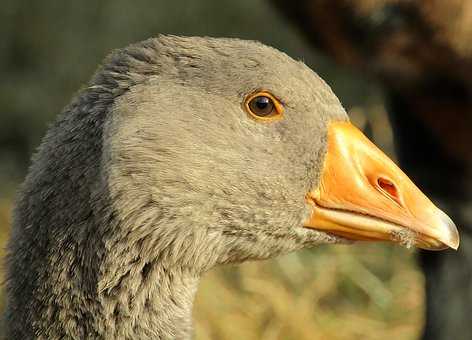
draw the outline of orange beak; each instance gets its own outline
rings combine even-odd
[[[392,241],[431,250],[440,250],[449,247],[457,250],[459,243],[459,235],[456,227],[450,218],[433,204],[397,166],[356,128],[348,122],[330,123],[328,134],[328,144],[319,186],[307,194],[306,199],[314,208],[311,218],[305,223],[305,227],[321,230],[353,240],[380,241]]]

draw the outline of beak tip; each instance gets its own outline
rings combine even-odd
[[[443,241],[446,245],[455,250],[457,250],[459,246],[460,242],[460,238],[458,230],[456,226],[452,220],[448,215],[441,211],[441,215],[440,218],[442,222],[442,226],[444,237],[444,241]]]
[[[449,247],[457,251],[459,247],[460,243],[460,241],[458,233],[457,234],[454,239],[450,242]]]
[[[454,250],[457,251],[459,247],[459,241],[455,243],[452,243],[448,244],[449,247]]]

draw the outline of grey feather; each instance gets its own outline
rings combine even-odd
[[[227,39],[160,36],[117,51],[108,57],[89,83],[59,116],[42,141],[17,200],[8,252],[7,304],[6,321],[8,339],[186,339],[191,337],[191,310],[200,275],[218,264],[266,258],[316,244],[340,241],[335,237],[302,227],[302,222],[311,211],[304,199],[306,192],[317,183],[326,147],[326,127],[329,120],[347,120],[345,111],[327,85],[305,65],[274,49],[256,42]],[[284,119],[268,124],[255,121],[241,108],[244,96],[258,89],[268,89],[284,103]]]

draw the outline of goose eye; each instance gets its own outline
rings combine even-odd
[[[268,120],[272,120],[275,118],[280,118],[282,114],[283,110],[281,103],[268,92],[258,92],[251,95],[246,99],[245,104],[246,111],[252,116],[257,119]]]
[[[249,104],[251,111],[258,116],[260,116],[264,117],[269,115],[273,112],[274,108],[274,105],[272,101],[269,97],[265,96],[259,96],[252,99]]]

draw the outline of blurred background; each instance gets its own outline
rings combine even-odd
[[[437,254],[418,254],[413,250],[387,245],[324,246],[272,260],[215,269],[202,280],[194,311],[196,339],[418,339],[424,335],[425,339],[472,339],[470,316],[472,301],[471,271],[472,243],[469,239],[467,225],[471,225],[472,101],[472,7],[467,0],[437,1],[375,0],[314,0],[310,1],[254,0],[225,1],[217,0],[130,1],[112,0],[73,2],[9,0],[2,2],[0,13],[0,164],[0,236],[2,257],[10,226],[10,215],[15,192],[26,173],[31,157],[48,125],[87,80],[110,51],[161,33],[181,35],[220,36],[254,39],[273,46],[306,63],[327,81],[341,100],[354,123],[360,127],[391,157],[398,160],[427,193],[433,196],[459,224],[462,240],[460,251]]]

